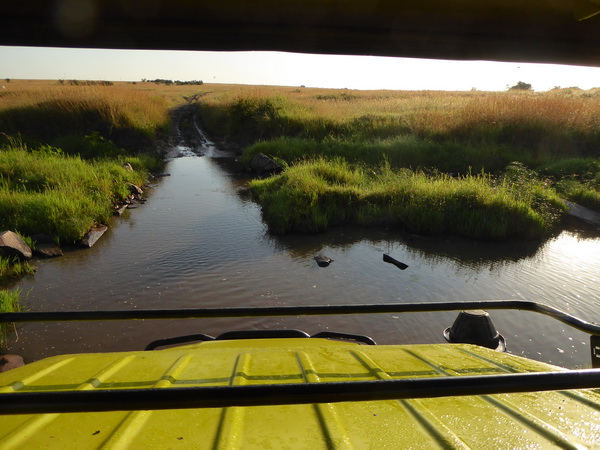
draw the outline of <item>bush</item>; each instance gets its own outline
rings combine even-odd
[[[509,88],[509,90],[523,90],[527,91],[532,90],[532,85],[521,81],[520,80],[517,84]]]

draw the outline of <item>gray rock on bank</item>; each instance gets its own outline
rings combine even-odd
[[[24,360],[20,355],[12,354],[8,354],[4,355],[0,355],[0,373],[20,367],[24,365]]]
[[[128,186],[131,193],[136,196],[142,196],[144,192],[140,187],[135,185],[131,183],[127,183]]]
[[[260,176],[280,173],[283,169],[281,165],[263,153],[257,153],[253,158],[250,164],[250,168],[256,173]]]
[[[107,225],[99,225],[92,228],[84,237],[81,241],[81,245],[88,248],[92,247],[108,229]]]
[[[6,257],[12,257],[17,256],[18,258],[28,260],[32,258],[32,250],[19,235],[11,231],[5,231],[0,233],[0,254]]]

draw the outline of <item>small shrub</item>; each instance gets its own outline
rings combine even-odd
[[[532,89],[532,85],[531,84],[520,81],[516,84],[508,89],[512,90],[528,91]]]

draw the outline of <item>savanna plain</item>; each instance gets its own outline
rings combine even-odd
[[[311,233],[346,224],[386,227],[399,232],[433,235],[453,234],[475,239],[544,239],[559,231],[567,200],[600,211],[600,89],[557,88],[543,93],[520,88],[499,92],[378,91],[204,84],[178,85],[151,82],[119,83],[7,80],[0,90],[0,230],[16,231],[33,248],[36,235],[47,235],[63,246],[74,245],[92,226],[110,221],[116,205],[130,194],[130,185],[143,185],[154,174],[161,172],[176,107],[193,108],[200,125],[213,140],[239,151],[240,170],[245,170],[259,152],[276,161],[282,170],[269,176],[255,177],[248,187],[262,208],[264,219],[272,233]],[[31,263],[14,258],[0,258],[0,280],[7,286],[13,278],[34,273]],[[0,312],[18,311],[21,291],[0,289]],[[195,125],[184,120],[177,125],[182,132]],[[3,328],[0,339],[9,331]]]

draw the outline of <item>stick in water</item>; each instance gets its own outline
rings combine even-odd
[[[394,265],[400,269],[400,270],[404,270],[409,267],[409,266],[393,258],[387,254],[383,254],[383,261]]]

